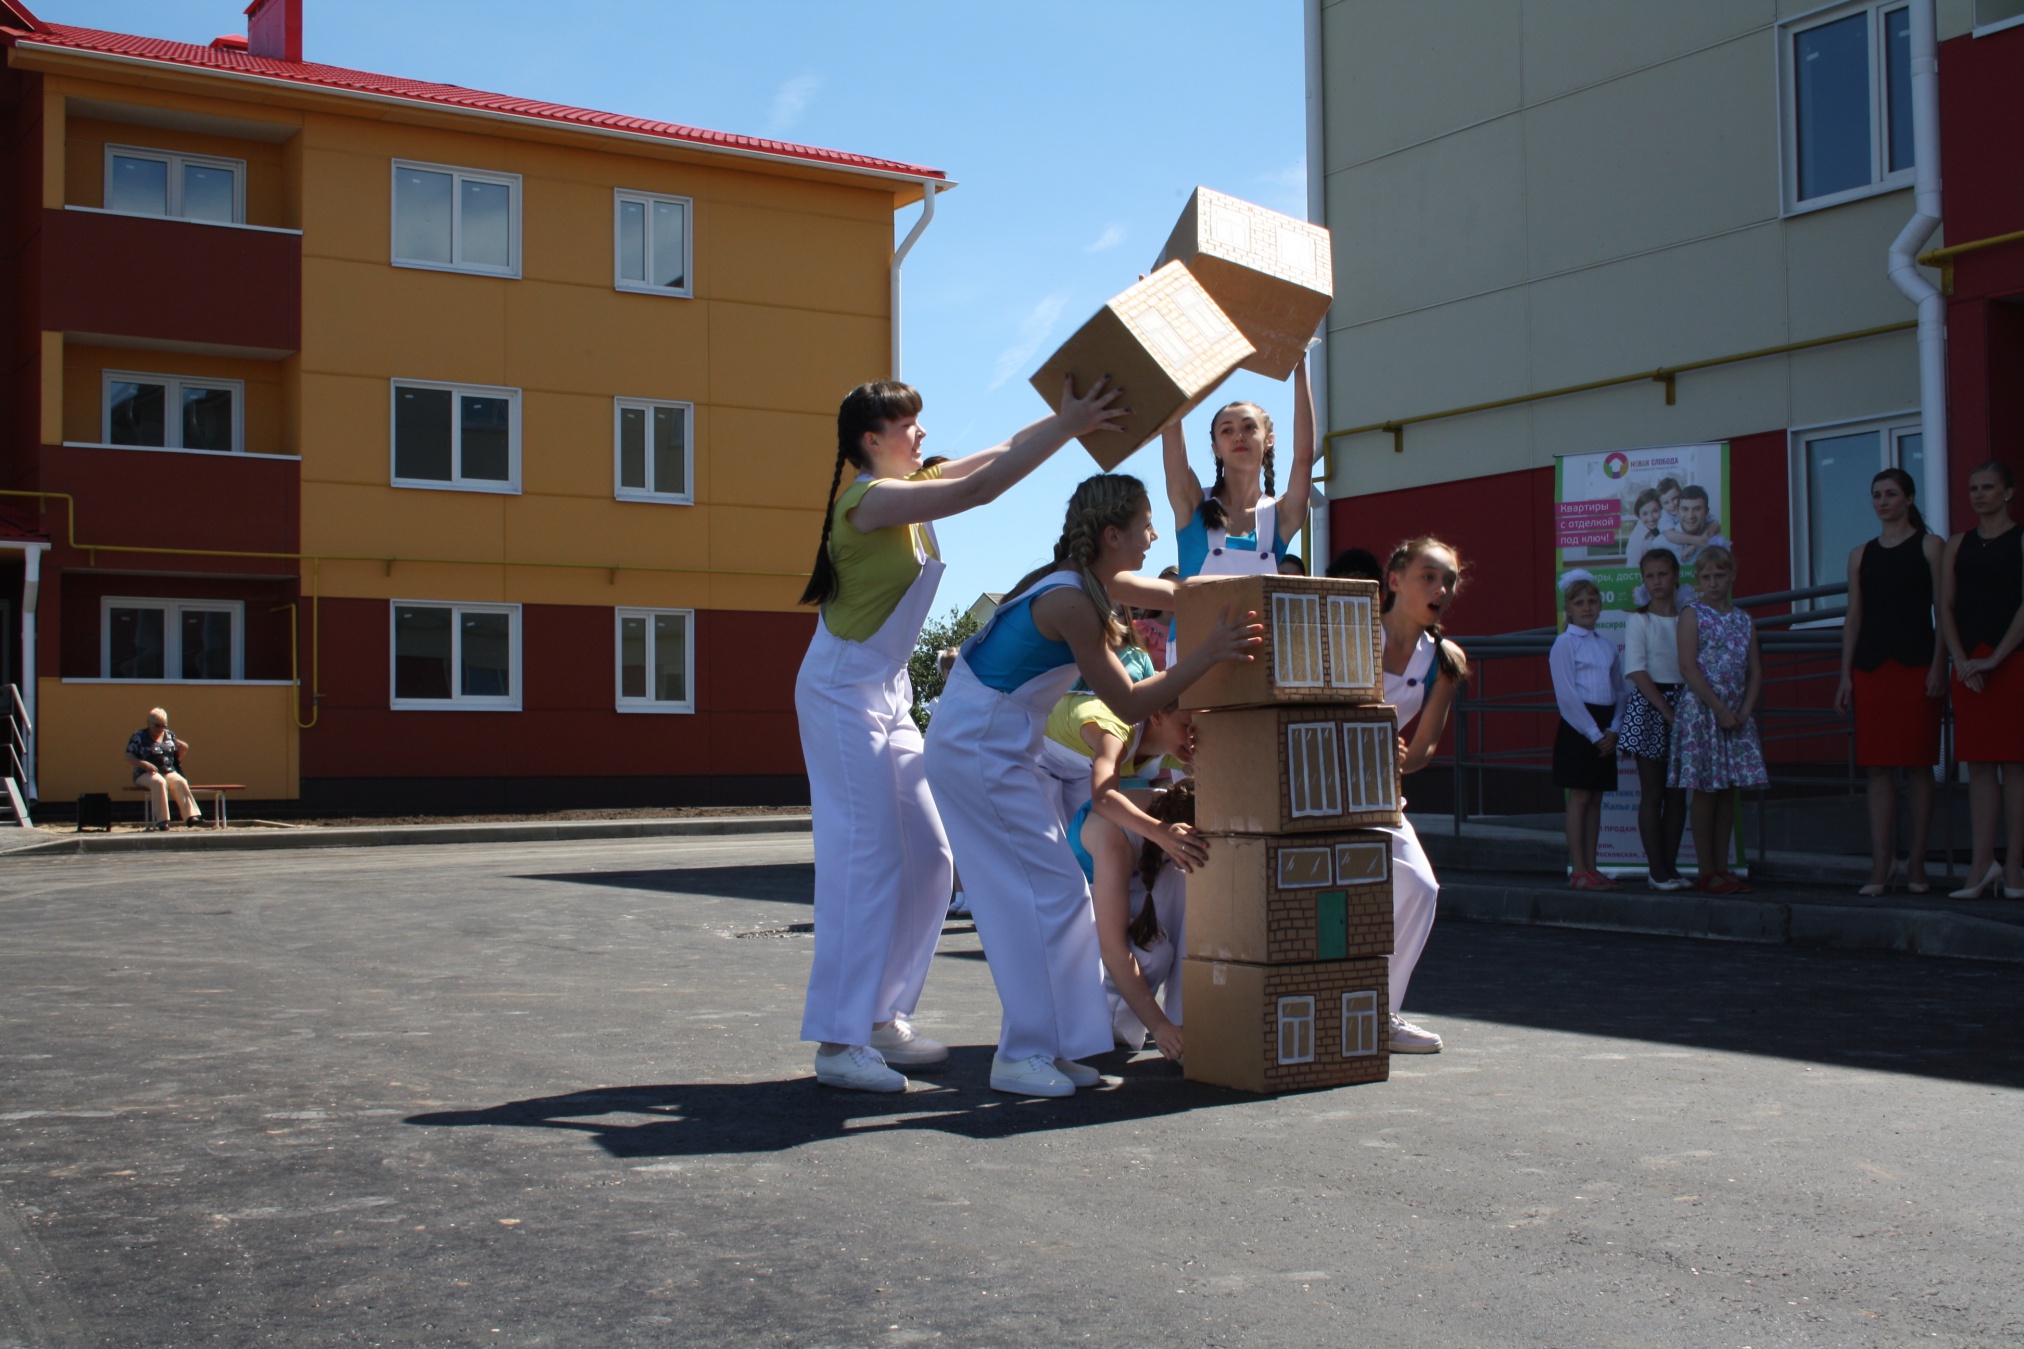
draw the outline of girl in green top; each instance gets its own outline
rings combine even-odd
[[[872,1091],[903,1091],[907,1081],[891,1064],[926,1065],[946,1059],[946,1047],[914,1032],[909,1022],[927,973],[951,891],[951,853],[925,779],[922,738],[911,718],[912,691],[906,668],[944,568],[931,522],[992,501],[1072,438],[1117,427],[1119,389],[1101,381],[1081,398],[1066,381],[1060,410],[989,449],[923,470],[920,394],[899,381],[876,381],[854,389],[839,407],[837,455],[820,545],[803,601],[822,610],[796,682],[796,708],[811,794],[815,855],[815,945],[801,1038],[817,1041],[816,1078],[829,1085]],[[844,485],[845,465],[855,470],[855,480]]]

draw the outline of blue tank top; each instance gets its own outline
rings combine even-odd
[[[1199,504],[1189,521],[1176,535],[1179,575],[1183,580],[1200,574],[1208,559],[1209,539]],[[1227,534],[1224,547],[1239,551],[1257,551],[1259,546],[1255,529],[1250,535]],[[1287,543],[1278,537],[1275,519],[1275,537],[1271,543],[1275,561],[1283,561],[1287,551]]]
[[[1065,642],[1047,640],[1038,631],[1031,614],[1031,603],[1038,595],[1031,592],[997,611],[989,630],[976,639],[963,655],[973,674],[988,687],[1009,695],[1037,676],[1075,662],[1072,650]]]

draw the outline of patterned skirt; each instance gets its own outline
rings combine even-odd
[[[1620,745],[1623,751],[1636,758],[1664,763],[1668,760],[1670,752],[1670,725],[1634,683],[1627,691],[1625,711],[1620,736]],[[1660,683],[1659,688],[1669,708],[1676,710],[1682,685]]]

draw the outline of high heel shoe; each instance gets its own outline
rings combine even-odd
[[[2000,887],[2003,871],[2000,863],[1993,863],[1980,880],[1963,889],[1951,892],[1949,898],[1960,900],[1972,900],[1982,898],[1987,890],[1993,885]],[[2015,897],[2024,898],[2024,893]]]
[[[1889,891],[1897,876],[1899,868],[1894,862],[1884,881],[1867,883],[1857,890],[1858,897],[1870,898],[1882,896]]]

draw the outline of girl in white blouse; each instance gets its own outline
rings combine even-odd
[[[1648,886],[1667,892],[1691,887],[1676,867],[1687,817],[1686,790],[1667,787],[1670,730],[1682,683],[1677,646],[1679,563],[1674,553],[1664,549],[1651,549],[1641,559],[1641,574],[1648,601],[1627,618],[1623,666],[1631,689],[1626,703],[1621,739],[1622,747],[1636,759],[1640,783],[1639,830],[1648,861]]]
[[[1617,786],[1616,751],[1624,701],[1621,657],[1613,642],[1595,631],[1602,607],[1600,589],[1589,571],[1577,569],[1561,577],[1560,585],[1567,624],[1549,652],[1549,665],[1560,719],[1552,755],[1553,784],[1567,791],[1566,827],[1571,888],[1586,890],[1615,889],[1617,884],[1598,871],[1597,855],[1602,797]]]

